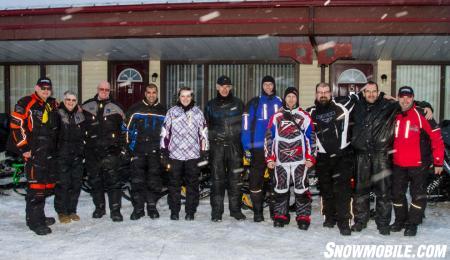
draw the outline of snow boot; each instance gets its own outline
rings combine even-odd
[[[56,221],[55,218],[51,217],[45,217],[45,224],[46,226],[50,226],[54,224],[55,224]]]
[[[179,213],[173,212],[171,212],[170,219],[173,220],[179,220]]]
[[[240,212],[235,212],[230,214],[230,216],[234,218],[239,221],[247,219],[246,218],[246,217],[243,213],[239,211]]]
[[[156,207],[152,207],[154,206],[150,207],[148,205],[147,210],[148,216],[152,219],[156,219],[160,217],[158,210],[157,211]]]
[[[404,232],[404,236],[416,236],[417,232],[417,225],[413,224],[408,224],[410,225],[407,225]]]
[[[40,226],[30,229],[38,235],[46,235],[52,233],[52,231],[49,227],[44,225],[45,226]]]
[[[195,213],[186,213],[185,220],[189,221],[193,221],[195,217],[194,214]]]
[[[104,206],[103,208],[96,208],[93,213],[92,216],[92,218],[102,218],[106,213]]]
[[[71,221],[71,220],[69,216],[70,215],[62,214],[58,214],[58,219],[60,223],[65,224],[70,223]]]
[[[69,216],[72,221],[79,221],[80,219],[79,215],[78,215],[75,213],[71,213]]]
[[[285,224],[288,223],[288,217],[284,215],[281,215],[275,214],[274,219],[274,224],[273,222],[274,227],[284,227]]]
[[[378,227],[379,234],[383,235],[384,236],[390,235],[390,226],[385,226],[387,227],[382,226],[384,227]]]
[[[395,232],[399,232],[403,229],[405,228],[405,224],[404,222],[396,221],[391,225],[390,226],[390,231]]]
[[[262,192],[257,192],[259,193],[251,193],[250,196],[252,201],[254,214],[254,222],[260,222],[264,221],[263,210],[263,196]]]
[[[331,228],[335,228],[334,227],[336,223],[336,219],[335,221],[334,217],[327,216],[326,215],[325,220],[323,223],[323,227]]]
[[[306,216],[300,215],[296,217],[297,224],[299,229],[302,230],[308,230],[308,229],[310,225],[310,216]]]
[[[349,223],[349,221],[341,221],[343,222],[338,222],[337,225],[339,229],[341,235],[345,236],[349,236],[351,235],[351,231]]]
[[[145,213],[143,209],[134,209],[131,215],[130,216],[130,220],[137,220],[146,215],[145,214]]]
[[[358,232],[360,232],[367,227],[367,224],[365,223],[359,222],[355,222],[355,224],[351,227],[351,231]]]

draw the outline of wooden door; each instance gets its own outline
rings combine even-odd
[[[116,62],[112,64],[111,75],[111,81],[113,92],[112,94],[115,100],[122,105],[125,111],[133,104],[141,100],[144,96],[145,88],[148,83],[148,62]]]

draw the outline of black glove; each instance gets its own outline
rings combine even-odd
[[[166,170],[170,169],[170,164],[169,151],[165,149],[161,149],[160,160],[162,166],[164,170]]]
[[[209,160],[209,152],[207,151],[201,151],[200,153],[200,157],[199,161],[197,165],[199,166],[197,167],[202,167],[207,165]]]
[[[128,149],[123,148],[121,151],[120,155],[119,156],[122,161],[130,161],[131,157],[131,153],[128,150]]]

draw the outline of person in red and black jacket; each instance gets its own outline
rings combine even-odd
[[[26,198],[26,223],[30,229],[39,235],[46,235],[52,232],[48,225],[55,223],[55,219],[45,217],[44,209],[46,196],[52,192],[55,186],[55,170],[54,159],[56,151],[56,144],[58,129],[58,125],[57,104],[54,98],[50,98],[52,91],[52,84],[50,79],[43,77],[38,80],[34,94],[22,98],[18,101],[12,114],[10,126],[13,143],[23,157],[25,162],[25,168],[28,184],[28,188]]]
[[[395,222],[391,226],[391,232],[398,232],[405,228],[404,236],[415,236],[417,232],[417,227],[422,221],[426,205],[426,182],[430,165],[433,164],[435,174],[441,174],[443,169],[444,150],[444,146],[440,129],[438,125],[433,119],[429,120],[425,118],[423,109],[417,107],[414,103],[414,92],[412,88],[408,86],[404,86],[399,89],[398,96],[400,106],[402,111],[396,115],[395,122],[394,148],[393,161],[393,185],[392,194],[395,217]],[[409,183],[410,193],[412,198],[411,205],[408,210],[406,194]]]

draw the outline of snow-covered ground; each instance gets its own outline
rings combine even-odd
[[[80,198],[79,209],[81,221],[68,224],[55,223],[52,227],[53,233],[46,236],[37,236],[27,228],[24,222],[25,208],[24,198],[10,191],[6,191],[11,196],[0,196],[0,259],[151,259],[318,259],[322,259],[328,242],[339,244],[382,244],[389,245],[410,244],[416,247],[423,244],[450,244],[450,203],[428,204],[427,216],[416,237],[404,237],[402,233],[391,233],[391,237],[378,235],[374,222],[370,222],[369,227],[361,233],[354,233],[349,237],[340,236],[337,228],[330,230],[322,227],[322,218],[319,213],[319,198],[314,198],[312,224],[308,231],[300,231],[293,220],[288,227],[280,229],[273,228],[271,220],[258,224],[251,221],[252,215],[251,211],[243,211],[249,219],[239,222],[229,217],[227,211],[221,224],[210,222],[210,208],[208,198],[201,201],[195,221],[189,222],[184,220],[184,213],[178,222],[169,220],[169,211],[164,197],[158,205],[162,217],[156,221],[146,217],[136,221],[128,220],[132,210],[131,202],[124,200],[122,212],[125,220],[121,223],[113,223],[108,216],[98,219],[92,219],[93,204],[88,194],[83,192]],[[53,197],[47,199],[46,214],[51,217],[56,215],[53,208]],[[445,257],[450,257],[449,248]]]

